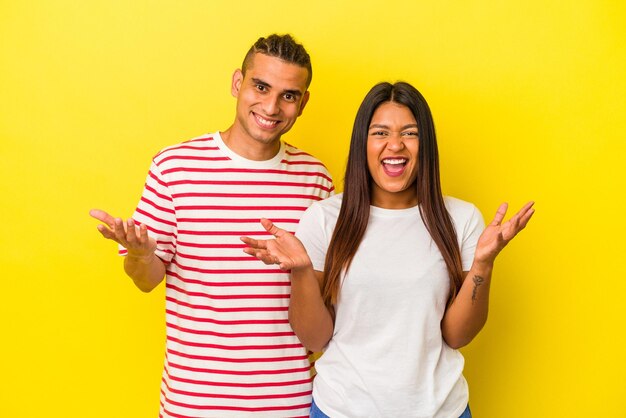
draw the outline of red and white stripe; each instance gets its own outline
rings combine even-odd
[[[167,264],[166,297],[166,355],[161,391],[161,417],[246,416],[308,416],[311,399],[310,365],[307,353],[290,328],[287,317],[290,289],[289,274],[243,253],[240,237],[268,238],[260,223],[260,217],[271,219],[280,227],[293,232],[304,210],[313,202],[330,196],[334,188],[328,172],[317,159],[285,143],[283,158],[271,167],[233,160],[221,151],[221,139],[216,135],[207,135],[164,150],[154,158],[134,219],[138,223],[144,223],[158,243],[157,253]]]

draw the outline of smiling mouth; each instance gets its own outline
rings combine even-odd
[[[257,122],[262,128],[271,129],[277,126],[280,122],[281,121],[267,119],[259,115],[260,114],[253,113],[254,117]]]
[[[404,158],[386,158],[381,161],[385,173],[391,176],[397,176],[401,175],[404,171],[408,160]]]

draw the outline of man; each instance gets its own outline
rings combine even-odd
[[[307,353],[290,328],[287,315],[290,290],[289,274],[273,266],[268,266],[242,252],[241,236],[267,237],[259,218],[267,218],[293,232],[302,213],[312,202],[329,197],[334,189],[331,178],[322,163],[309,155],[281,141],[281,136],[291,128],[307,103],[312,72],[308,53],[290,35],[272,35],[258,40],[247,53],[241,69],[233,73],[231,90],[237,99],[236,118],[228,130],[205,135],[165,149],[154,157],[141,200],[132,219],[125,222],[100,210],[92,210],[90,214],[105,224],[97,226],[103,236],[121,244],[125,270],[140,290],[150,292],[166,277],[166,354],[161,390],[161,417],[246,416],[308,416],[311,399],[310,366]]]

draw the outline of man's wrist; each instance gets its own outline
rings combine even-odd
[[[129,252],[128,252],[126,256],[126,258],[130,260],[131,261],[140,263],[145,264],[149,264],[152,260],[153,256],[155,256],[154,252],[146,255],[147,254],[137,254]]]

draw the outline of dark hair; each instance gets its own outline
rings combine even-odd
[[[308,87],[312,79],[312,69],[310,57],[302,44],[297,43],[291,35],[287,34],[283,35],[273,34],[266,37],[261,37],[254,43],[247,53],[242,64],[242,72],[244,77],[247,69],[251,64],[254,54],[259,53],[280,59],[286,62],[298,65],[307,69],[308,75],[306,85]]]
[[[372,177],[367,165],[367,145],[369,125],[376,109],[385,102],[393,102],[406,106],[412,113],[417,123],[419,139],[418,168],[416,184],[420,215],[430,235],[440,251],[446,264],[450,281],[449,304],[453,301],[462,283],[462,267],[459,247],[454,226],[444,203],[440,182],[438,151],[433,120],[428,104],[420,92],[408,83],[400,82],[394,84],[386,83],[378,83],[369,91],[358,110],[354,124],[345,176],[342,202],[336,226],[333,233],[326,257],[322,294],[326,306],[332,310],[339,293],[341,273],[347,271],[362,240],[368,223],[371,199]]]

